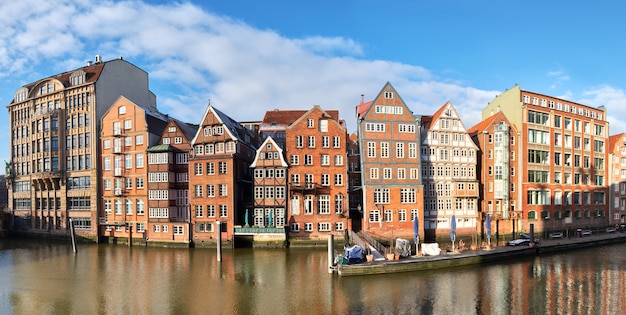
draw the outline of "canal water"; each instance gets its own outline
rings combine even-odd
[[[78,244],[78,253],[74,254],[69,243],[0,239],[0,314],[324,314],[617,314],[626,312],[626,245],[613,245],[496,264],[423,272],[341,278],[327,273],[327,254],[325,249],[224,249],[221,263],[217,262],[215,250],[203,249],[170,249],[84,244]]]

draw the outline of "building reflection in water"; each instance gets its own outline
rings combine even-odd
[[[349,314],[534,314],[557,313],[567,314],[586,313],[618,314],[626,310],[626,275],[623,271],[626,260],[620,253],[626,250],[625,244],[538,257],[516,262],[413,273],[341,278],[327,273],[326,251],[322,249],[296,249],[276,250],[242,249],[224,251],[221,263],[216,261],[215,251],[205,249],[167,249],[81,244],[75,256],[67,244],[48,244],[36,241],[8,243],[0,240],[0,313],[29,314],[59,313],[94,314]]]

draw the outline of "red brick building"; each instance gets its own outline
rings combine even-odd
[[[224,243],[234,247],[234,225],[243,225],[246,209],[253,209],[253,180],[250,167],[255,155],[256,147],[253,142],[254,134],[249,130],[211,105],[209,105],[204,113],[197,132],[191,143],[193,150],[189,160],[189,181],[192,230],[192,241],[195,246],[216,246],[217,233],[222,233],[221,238]]]
[[[360,149],[363,194],[362,209],[365,218],[361,229],[380,238],[403,237],[413,240],[413,218],[424,218],[423,190],[422,179],[420,175],[421,166],[420,155],[420,117],[414,115],[390,83],[387,83],[377,95],[373,101],[362,103],[356,107],[358,140]],[[419,234],[423,235],[423,220],[421,220]]]
[[[290,201],[288,218],[290,238],[313,241],[325,238],[330,234],[343,235],[344,231],[350,228],[349,223],[347,168],[347,132],[343,121],[339,119],[337,111],[324,111],[321,107],[316,105],[288,126],[286,132],[285,153],[289,161],[289,195]]]
[[[104,115],[102,121],[101,139],[102,179],[102,202],[101,235],[111,242],[116,242],[121,239],[145,241],[147,237],[146,228],[149,216],[154,215],[146,211],[147,200],[157,198],[153,193],[148,194],[146,183],[148,172],[146,157],[146,149],[155,144],[168,122],[169,118],[152,108],[142,106],[134,103],[122,96],[116,101]],[[167,199],[169,190],[162,190],[158,197]]]
[[[96,241],[99,235],[98,221],[101,214],[100,134],[102,116],[121,95],[143,106],[156,108],[156,97],[148,88],[148,76],[146,72],[121,58],[103,62],[100,56],[96,56],[95,61],[89,61],[86,66],[37,80],[18,88],[7,106],[11,139],[11,160],[6,173],[9,209],[13,217],[11,227],[13,231],[64,237],[68,235],[69,219],[73,221],[77,235]]]
[[[610,188],[610,193],[609,224],[614,225],[624,223],[626,222],[626,133],[620,133],[609,138],[609,164],[608,162],[610,176],[609,180]]]
[[[521,205],[520,172],[523,168],[522,156],[520,156],[519,147],[521,136],[513,124],[511,124],[503,112],[498,112],[467,130],[479,149],[478,154],[479,161],[477,173],[480,184],[479,208],[481,211],[479,231],[484,241],[485,235],[485,224],[486,214],[491,215],[491,224],[492,238],[502,235],[508,235],[521,232],[529,233],[528,221],[522,221],[523,214]]]
[[[521,180],[515,189],[521,189],[522,201],[516,208],[521,207],[523,224],[534,224],[536,230],[545,231],[563,231],[578,228],[606,226],[609,222],[607,215],[609,208],[608,163],[607,163],[609,148],[608,123],[606,119],[606,109],[602,106],[597,108],[521,89],[517,85],[499,95],[486,106],[482,114],[484,120],[501,110],[520,133],[520,146],[517,155],[526,160],[523,169],[519,169]]]
[[[146,238],[149,243],[168,245],[174,243],[189,245],[191,238],[191,228],[189,198],[189,169],[188,164],[191,140],[197,131],[197,126],[187,124],[171,118],[157,143],[147,149],[148,164],[147,185],[149,195],[148,202],[149,216],[146,228]],[[161,198],[166,191],[168,198]]]

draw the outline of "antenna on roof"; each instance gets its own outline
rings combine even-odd
[[[208,102],[209,107],[211,105],[211,101],[209,97]]]

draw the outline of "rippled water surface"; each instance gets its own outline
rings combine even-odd
[[[223,250],[222,263],[217,262],[215,250],[203,249],[171,249],[79,244],[77,254],[72,253],[71,244],[8,240],[0,240],[0,314],[551,314],[618,314],[626,311],[626,245],[614,245],[505,263],[425,272],[340,278],[327,272],[327,249],[286,249],[282,250],[250,249]]]

